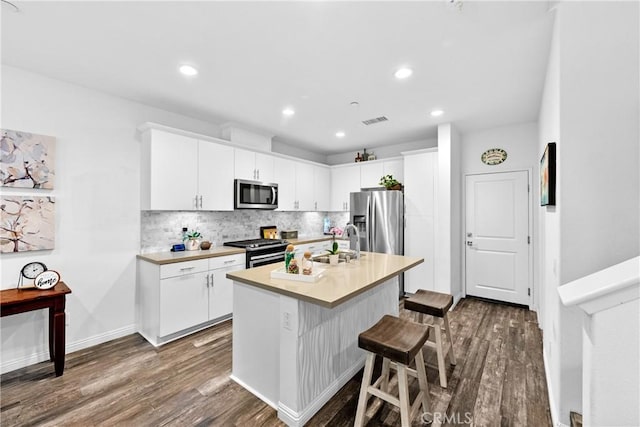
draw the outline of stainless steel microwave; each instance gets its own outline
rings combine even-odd
[[[240,179],[234,179],[234,209],[265,209],[272,210],[278,208],[278,184],[272,183],[265,183],[257,181],[244,180]]]

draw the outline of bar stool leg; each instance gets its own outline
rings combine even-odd
[[[452,365],[456,365],[456,359],[454,351],[453,339],[447,313],[445,314],[443,318],[443,322],[446,330],[446,333],[450,343],[450,351],[449,356],[451,366]]]
[[[389,377],[390,369],[390,360],[387,358],[383,358],[382,369],[381,374],[383,379],[382,380],[381,387],[380,389],[385,392],[388,392]]]
[[[397,366],[398,382],[400,411],[401,417],[401,423],[402,427],[410,427],[411,423],[410,416],[410,404],[408,390],[408,384],[406,368],[403,364],[398,363]]]
[[[435,333],[436,349],[438,365],[440,383],[441,387],[446,388],[447,386],[446,372],[445,361],[443,352],[442,333],[440,325],[436,324],[432,326]]]
[[[417,353],[415,361],[418,378],[420,389],[424,391],[422,399],[422,407],[423,413],[429,412],[429,390],[427,378],[426,373],[425,364],[422,350]]]
[[[371,383],[374,365],[375,358],[375,354],[368,352],[366,360],[364,372],[360,391],[357,409],[356,416],[354,424],[355,427],[362,427],[364,424],[364,419],[367,405],[368,395],[368,388]]]

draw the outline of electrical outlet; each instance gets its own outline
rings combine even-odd
[[[292,330],[291,329],[290,313],[286,312],[283,312],[283,328],[288,330]]]

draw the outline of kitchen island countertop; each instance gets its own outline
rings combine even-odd
[[[284,262],[255,268],[227,273],[227,278],[273,292],[309,302],[328,308],[332,308],[423,262],[422,258],[375,253],[363,252],[364,256],[359,260],[348,263],[341,263],[335,266],[316,262],[313,267],[325,269],[323,277],[313,283],[271,278],[270,274],[272,270],[284,268]]]

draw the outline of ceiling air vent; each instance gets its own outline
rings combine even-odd
[[[380,116],[380,117],[370,119],[362,121],[362,123],[368,126],[374,124],[386,121],[388,121],[388,118],[384,116]]]

